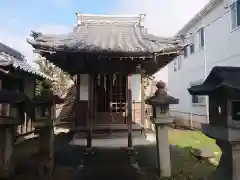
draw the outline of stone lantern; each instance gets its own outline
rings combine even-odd
[[[40,96],[36,96],[33,101],[34,105],[34,118],[33,125],[35,128],[39,128],[47,126],[53,126],[54,114],[54,107],[55,103],[54,98],[55,98],[54,96],[45,98],[46,97]]]
[[[28,112],[29,111],[25,108],[27,107],[25,103],[30,102],[30,100],[25,94],[21,92],[11,91],[0,90],[0,178],[7,178],[13,173],[14,167],[12,160],[12,154],[14,149],[13,147],[13,143],[15,136],[15,126],[18,125],[22,124],[24,121],[24,112]]]
[[[208,95],[209,99],[209,124],[204,124],[202,127],[204,133],[208,136],[215,139],[217,144],[222,150],[222,156],[220,161],[219,166],[213,176],[213,179],[220,180],[240,180],[240,114],[240,85],[239,87],[240,67],[214,67],[209,75],[205,81],[202,85],[194,86],[188,89],[188,90],[191,95]]]
[[[158,172],[161,177],[170,177],[171,175],[171,167],[170,152],[168,140],[168,132],[169,124],[173,122],[173,121],[169,114],[169,105],[172,104],[178,104],[179,100],[171,96],[169,96],[166,90],[165,83],[160,81],[156,85],[157,89],[154,96],[153,96],[148,99],[147,99],[146,103],[152,106],[153,114],[153,115],[151,119],[154,124],[155,124],[156,134],[157,148],[157,152]]]
[[[64,99],[61,99],[59,96],[55,95],[51,89],[52,87],[52,83],[45,80],[42,85],[43,85],[43,89],[40,93],[40,94],[34,97],[32,101],[34,105],[34,120],[33,124],[35,128],[40,128],[46,126],[53,126],[53,121],[55,118],[55,108],[56,104],[60,104],[64,103]]]
[[[44,167],[39,167],[39,169],[45,168],[46,167],[49,171],[49,176],[51,176],[52,170],[53,172],[54,160],[54,121],[56,117],[55,116],[55,108],[56,104],[60,104],[64,102],[65,101],[56,95],[55,96],[51,90],[49,90],[45,89],[40,95],[34,97],[33,101],[32,102],[34,106],[34,116],[33,125],[38,133],[39,135],[39,152],[40,164],[41,162]],[[42,171],[40,175],[41,177],[42,175]]]

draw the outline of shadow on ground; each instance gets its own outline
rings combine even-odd
[[[56,164],[54,172],[53,179],[60,180],[69,180],[74,179],[75,172],[77,167],[80,163],[83,156],[83,147],[75,146],[70,145],[69,143],[72,139],[74,133],[68,132],[70,133],[61,133],[55,136],[55,164]],[[38,162],[37,151],[39,146],[38,142],[38,138],[33,138],[26,141],[16,146],[14,154],[15,167],[15,174],[13,179],[23,180],[29,180],[27,179],[33,180],[38,179]]]
[[[156,145],[135,146],[138,153],[137,158],[141,171],[135,169],[130,166],[128,157],[126,153],[123,149],[115,148],[107,148],[95,149],[95,155],[91,156],[84,156],[83,147],[70,145],[69,143],[72,139],[73,133],[63,133],[56,135],[55,142],[55,160],[56,166],[52,180],[76,180],[74,179],[91,180],[99,179],[110,180],[152,180],[156,179]],[[190,147],[182,148],[175,146],[171,146],[171,152],[172,166],[174,179],[179,179],[186,180],[190,179],[197,180],[201,179],[203,175],[208,176],[216,168],[208,163],[202,163],[198,161],[192,156],[190,154]],[[33,180],[37,179],[37,159],[35,155],[37,151],[38,143],[38,138],[27,140],[27,141],[17,146],[14,157],[16,164],[16,173],[14,179],[23,180]],[[79,169],[81,162],[84,158],[84,168]]]

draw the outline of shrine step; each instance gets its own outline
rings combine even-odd
[[[118,138],[114,137],[110,138],[109,137],[107,138],[96,138],[92,139],[92,147],[97,148],[127,148],[128,146],[128,138],[126,137]],[[140,145],[138,146],[142,145],[142,146],[154,144],[146,139],[147,138],[141,137],[133,137],[133,145],[135,146]],[[87,139],[85,138],[73,138],[71,142],[70,143],[71,145],[84,146],[84,147],[87,146]]]
[[[128,125],[126,124],[95,124],[91,126],[91,127],[93,131],[98,130],[116,130],[114,131],[121,130],[128,130]],[[138,130],[142,130],[143,128],[143,126],[139,124],[132,124],[132,131]],[[79,131],[84,131],[89,129],[89,127],[87,126],[78,126],[80,127],[75,127],[74,130]]]
[[[113,131],[109,132],[93,132],[92,137],[94,139],[100,139],[104,138],[107,139],[120,138],[124,138],[128,137],[128,132],[124,131],[126,132],[116,132]],[[87,138],[88,136],[87,132],[76,132],[74,136],[76,138]],[[139,130],[140,131],[136,131],[132,132],[132,137],[146,137],[144,132],[143,134],[143,132]]]

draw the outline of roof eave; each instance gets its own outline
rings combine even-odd
[[[147,62],[150,64],[145,64],[145,68],[144,66],[146,72],[145,73],[145,74],[150,75],[151,75],[151,76],[155,74],[163,68],[172,61],[174,60],[174,58],[178,56],[180,52],[178,51],[174,51],[170,52],[166,52],[158,55],[157,59],[155,60],[150,61],[152,62]],[[166,58],[167,57],[169,58]]]

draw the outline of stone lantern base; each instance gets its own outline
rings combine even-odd
[[[212,125],[208,124],[204,125],[203,126],[203,130],[206,135],[212,138],[216,139],[216,144],[221,148],[222,152],[222,154],[221,159],[217,168],[213,175],[213,179],[216,180],[239,180],[240,178],[240,130],[238,129],[229,128],[223,127],[216,127]]]
[[[7,178],[13,174],[14,168],[12,159],[13,149],[14,131],[14,127],[12,126],[1,125],[0,128],[0,178]]]
[[[47,172],[49,175],[50,178],[54,168],[54,128],[52,124],[47,124],[49,125],[41,126],[37,126],[35,127],[39,135],[39,139],[38,152],[39,161],[40,167],[39,166],[40,172],[40,177],[43,176],[44,176],[45,172],[44,173],[42,169],[47,169]]]

